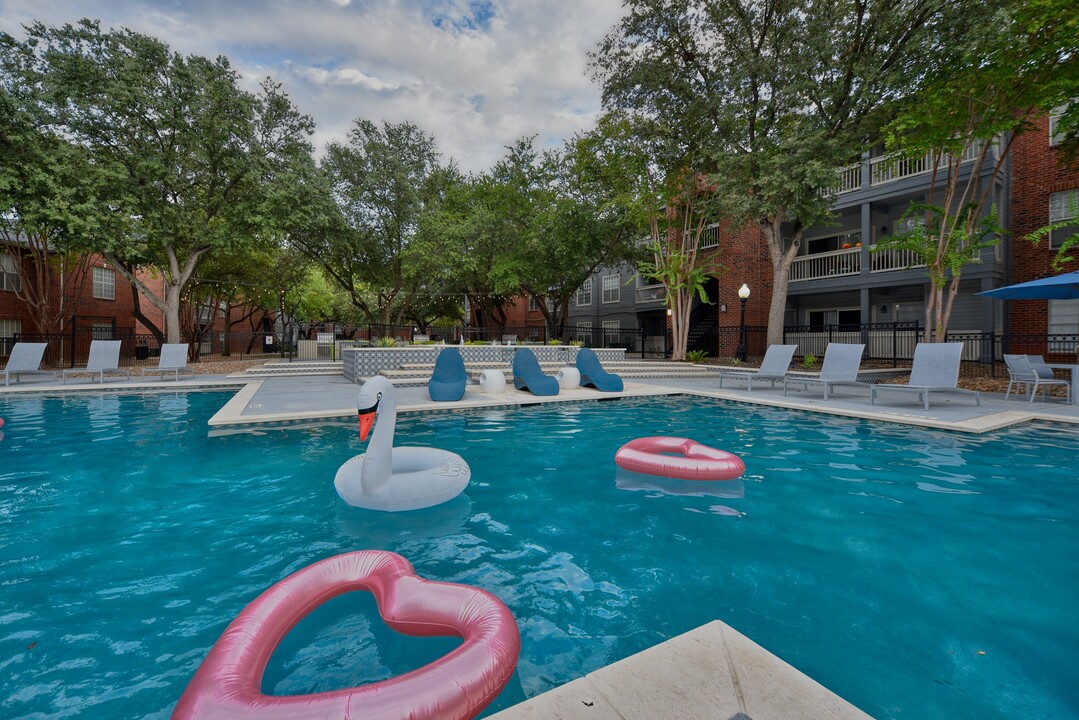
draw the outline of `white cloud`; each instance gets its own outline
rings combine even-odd
[[[586,55],[621,16],[620,0],[490,0],[279,0],[275,2],[197,0],[166,4],[142,0],[0,0],[0,30],[19,35],[19,25],[36,19],[56,25],[86,17],[100,18],[104,27],[125,27],[157,37],[184,54],[227,55],[252,89],[267,74],[279,82],[301,110],[313,116],[317,124],[316,143],[342,140],[356,118],[397,122],[409,120],[435,136],[444,155],[455,158],[466,171],[487,169],[517,137],[534,135],[553,144],[593,125],[600,108],[599,89],[589,78]]]

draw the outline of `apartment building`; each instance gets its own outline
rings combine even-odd
[[[930,157],[907,159],[875,153],[842,170],[835,197],[833,225],[807,228],[792,267],[784,316],[789,340],[821,349],[836,330],[856,332],[871,344],[892,342],[894,334],[886,325],[912,328],[904,340],[910,352],[917,337],[914,327],[923,324],[929,284],[925,268],[911,252],[875,249],[882,238],[904,231],[918,218],[903,217],[912,204],[927,201],[932,166]],[[1079,203],[1079,170],[1060,166],[1052,118],[1042,118],[1037,128],[1018,138],[999,178],[991,179],[995,148],[980,170],[982,186],[988,188],[1002,225],[1011,230],[997,246],[984,249],[979,262],[965,266],[948,329],[954,335],[1079,334],[1079,301],[1031,301],[1004,303],[976,294],[999,286],[1054,274],[1050,263],[1057,247],[1079,227],[1065,227],[1054,232],[1049,242],[1034,247],[1024,236],[1052,222],[1070,219]],[[701,251],[718,253],[722,269],[706,288],[713,305],[695,302],[690,325],[689,349],[704,349],[712,354],[732,355],[737,338],[733,330],[740,325],[738,289],[745,283],[752,293],[746,304],[746,324],[755,328],[767,324],[773,274],[763,239],[756,228],[733,229],[719,224],[707,228]],[[645,328],[664,321],[664,288],[641,279],[632,267],[600,269],[581,291],[585,302],[572,304],[569,322],[620,323],[622,327]],[[590,288],[612,287],[627,284],[632,292],[608,294],[589,304]],[[973,149],[961,160],[959,181],[966,182],[975,164]]]

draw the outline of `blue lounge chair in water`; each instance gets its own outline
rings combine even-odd
[[[576,366],[580,374],[580,387],[592,386],[601,391],[608,392],[620,392],[625,388],[620,376],[603,369],[594,351],[589,348],[581,347],[578,351],[576,358]]]
[[[461,354],[456,348],[446,347],[437,356],[432,376],[428,384],[428,390],[432,400],[438,402],[452,402],[461,400],[464,394],[467,381],[467,373]]]
[[[557,395],[559,391],[559,385],[557,379],[543,373],[535,354],[529,348],[519,348],[513,355],[512,370],[514,387],[519,390],[528,390],[538,396],[550,396]]]

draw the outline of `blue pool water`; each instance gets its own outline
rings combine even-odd
[[[1044,425],[973,437],[698,399],[650,399],[399,417],[397,442],[454,449],[470,462],[474,476],[464,495],[444,506],[395,516],[346,508],[331,486],[337,466],[362,450],[352,423],[208,437],[206,421],[228,398],[224,394],[0,399],[4,438],[0,448],[0,717],[165,718],[207,651],[237,611],[272,583],[317,559],[353,549],[386,548],[408,557],[423,577],[482,586],[508,603],[522,631],[522,654],[516,674],[488,711],[493,712],[715,619],[722,620],[877,718],[1079,718],[1079,523],[1078,432]],[[332,601],[297,627],[274,656],[263,687],[270,693],[304,693],[373,681],[412,669],[446,652],[457,640],[404,638],[383,627],[368,595],[355,592]],[[722,485],[722,496],[696,496],[620,488],[612,455],[624,441],[646,434],[681,435],[740,454],[749,468],[744,481]]]

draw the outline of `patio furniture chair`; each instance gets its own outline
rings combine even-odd
[[[871,384],[871,404],[875,404],[876,394],[882,390],[917,393],[923,402],[925,411],[929,410],[930,393],[934,392],[972,395],[980,407],[980,394],[975,391],[958,388],[957,385],[963,347],[963,343],[918,343],[915,350],[910,381],[906,384]]]
[[[576,359],[576,367],[580,374],[580,387],[591,386],[603,392],[621,392],[625,388],[622,378],[617,374],[604,370],[598,358],[593,350],[585,347],[578,348]]]
[[[14,376],[18,384],[21,375],[51,375],[55,381],[55,372],[39,369],[48,343],[35,343],[17,342],[13,347],[4,370],[5,386],[9,386],[10,378]]]
[[[807,390],[811,385],[823,388],[823,399],[828,401],[831,388],[842,386],[868,387],[868,383],[857,381],[864,344],[828,343],[821,371],[818,377],[789,375],[784,378],[784,396],[787,396],[788,385],[801,385]]]
[[[784,379],[796,349],[797,345],[770,345],[767,350],[759,369],[755,371],[734,371],[724,370],[719,372],[719,387],[722,388],[724,378],[728,378],[746,381],[747,391],[752,391],[752,380],[769,380],[774,388],[776,382]]]
[[[1024,386],[1024,390],[1029,402],[1033,402],[1039,387],[1043,387],[1043,394],[1048,401],[1050,388],[1054,386],[1064,386],[1066,394],[1066,403],[1071,404],[1071,383],[1066,380],[1055,378],[1051,368],[1046,365],[1042,356],[1013,355],[1005,354],[1004,358],[1009,374],[1009,382],[1005,399],[1009,398],[1014,384],[1018,394],[1020,385]]]
[[[438,402],[453,402],[461,400],[464,394],[467,381],[467,375],[465,365],[459,350],[452,347],[446,347],[441,350],[437,356],[432,375],[428,383],[428,391],[432,400]]]
[[[522,346],[513,353],[512,370],[514,387],[519,390],[527,390],[538,396],[553,396],[558,394],[559,386],[557,378],[544,374],[535,355],[531,349]]]
[[[193,379],[195,374],[193,370],[187,367],[187,360],[189,347],[187,343],[168,343],[161,345],[158,367],[151,368],[144,368],[142,373],[160,373],[163,381],[169,372],[174,374],[174,379],[178,381],[180,374],[190,375]]]
[[[71,368],[63,370],[62,381],[65,385],[68,375],[84,374],[97,375],[103,385],[105,375],[125,376],[130,377],[130,370],[118,368],[121,340],[92,340],[87,365],[83,368]]]

